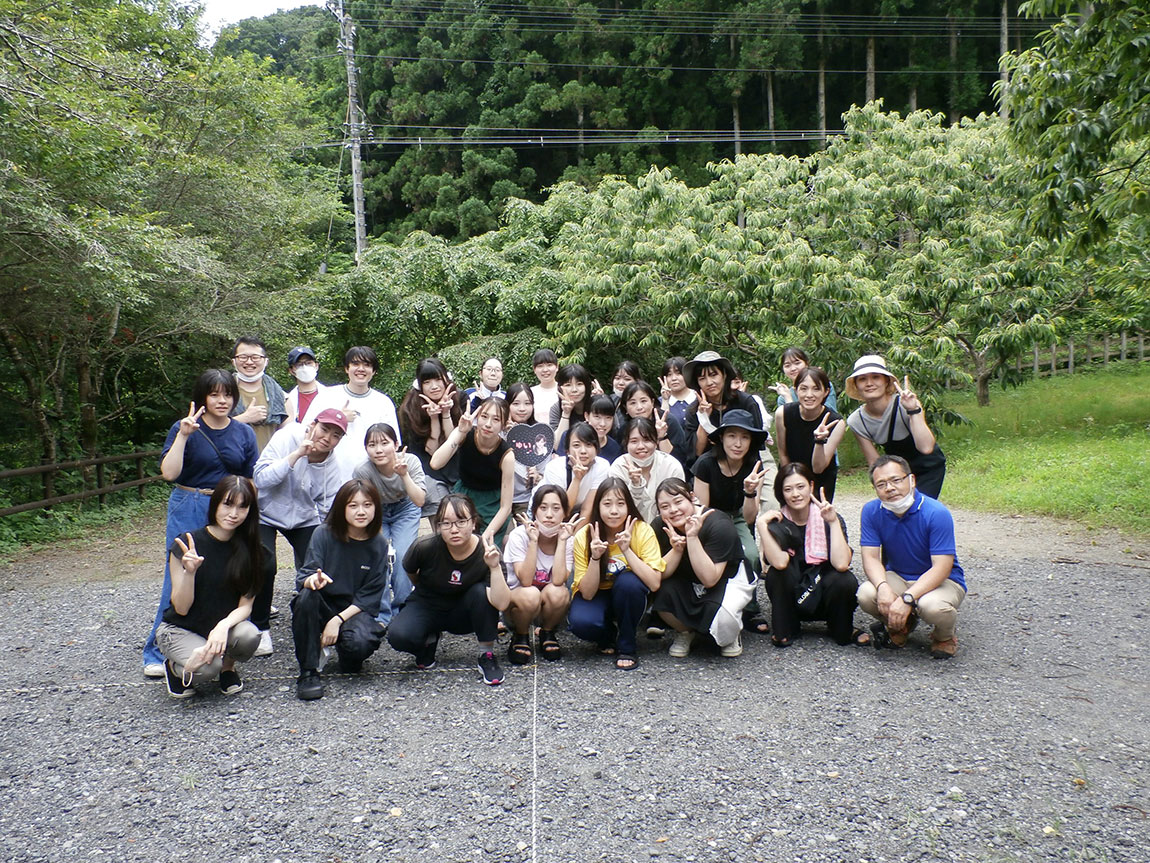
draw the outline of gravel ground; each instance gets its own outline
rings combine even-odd
[[[125,526],[122,535],[31,555],[0,573],[0,752],[3,758],[0,859],[15,861],[557,861],[1129,861],[1150,861],[1149,725],[1150,679],[1144,651],[1150,605],[1145,549],[1050,522],[960,514],[960,552],[973,590],[960,614],[960,654],[950,663],[930,660],[923,632],[901,653],[836,647],[817,625],[788,651],[747,635],[745,655],[730,661],[698,646],[685,661],[666,657],[667,640],[641,644],[642,668],[625,675],[566,634],[562,662],[512,670],[501,688],[479,684],[473,641],[448,636],[441,645],[439,670],[419,672],[385,645],[360,677],[330,676],[326,698],[308,704],[296,700],[287,614],[275,621],[276,654],[241,667],[248,689],[235,699],[212,693],[179,703],[139,673],[139,649],[155,608],[159,525]],[[858,500],[839,504],[856,529]]]

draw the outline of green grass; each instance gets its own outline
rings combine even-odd
[[[1106,370],[1041,379],[1012,390],[991,389],[991,406],[979,408],[972,395],[957,394],[946,404],[970,419],[972,424],[935,429],[949,462],[942,500],[957,507],[994,512],[1047,515],[1072,519],[1092,528],[1110,527],[1150,536],[1150,386],[1150,365],[1114,365]],[[870,491],[865,475],[861,472],[845,477],[842,486],[848,491]]]

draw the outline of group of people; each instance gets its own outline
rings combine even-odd
[[[290,350],[286,364],[297,385],[288,393],[267,373],[267,349],[259,338],[244,336],[232,347],[233,370],[209,369],[195,383],[187,414],[171,427],[163,449],[161,473],[172,485],[167,517],[167,557],[159,607],[144,653],[144,674],[165,678],[170,696],[184,698],[215,681],[227,695],[243,690],[236,664],[270,652],[278,533],[293,548],[295,584],[290,616],[301,700],[324,696],[323,672],[334,661],[343,673],[357,673],[385,639],[422,669],[434,667],[442,632],[476,636],[481,679],[492,686],[505,678],[495,643],[501,626],[510,632],[506,657],[513,665],[561,658],[564,626],[628,672],[639,666],[638,633],[659,637],[670,630],[669,655],[684,658],[698,639],[713,643],[724,658],[742,654],[744,632],[769,635],[774,646],[786,647],[801,636],[804,621],[825,621],[828,635],[841,645],[903,646],[920,619],[933,627],[929,650],[938,658],[955,655],[955,614],[966,592],[950,514],[938,500],[946,465],[907,376],[901,382],[876,354],[861,357],[846,380],[845,392],[861,406],[843,420],[829,376],[796,347],[784,352],[773,411],[747,388],[730,360],[713,351],[666,360],[653,387],[631,360],[618,364],[608,392],[579,364],[560,365],[554,352],[541,348],[532,358],[537,383],[503,385],[500,359],[486,359],[473,386],[461,392],[439,358],[422,359],[400,406],[370,384],[380,365],[372,348],[353,346],[342,359],[347,383],[323,386],[315,352],[303,345]],[[849,427],[867,457],[876,497],[863,508],[859,541],[865,579],[857,583],[845,522],[834,507],[838,447]],[[867,630],[853,626],[857,606],[876,619]],[[760,580],[770,604],[769,617],[755,598]]]

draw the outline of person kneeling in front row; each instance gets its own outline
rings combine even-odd
[[[325,522],[314,530],[307,552],[305,565],[297,575],[297,595],[292,603],[292,628],[300,674],[297,684],[297,695],[302,701],[322,698],[324,691],[320,671],[325,648],[335,648],[342,673],[359,673],[364,662],[382,643],[384,628],[377,621],[387,582],[388,541],[381,536],[382,510],[379,492],[369,480],[353,479],[343,484],[335,496]]]
[[[869,473],[878,498],[863,506],[860,543],[866,579],[857,592],[858,602],[864,611],[880,620],[872,628],[876,646],[902,647],[918,618],[933,626],[930,653],[937,659],[951,658],[957,650],[956,626],[957,610],[967,593],[963,570],[957,560],[953,518],[947,507],[919,491],[907,460],[885,454],[874,461]]]

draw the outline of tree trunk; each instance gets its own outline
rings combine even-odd
[[[767,100],[767,110],[768,128],[771,132],[775,132],[775,104],[773,88],[773,72],[768,72],[766,78]]]
[[[98,453],[98,431],[97,414],[92,382],[92,368],[88,352],[84,349],[77,360],[78,397],[80,408],[80,422],[79,437],[81,446],[86,458],[96,458]],[[86,467],[81,470],[85,490],[92,488],[93,472],[91,467]]]
[[[11,331],[4,323],[0,321],[0,338],[3,342],[15,370],[23,382],[28,399],[26,405],[32,415],[34,424],[39,434],[41,446],[41,464],[52,464],[57,461],[58,449],[57,435],[49,420],[43,404],[43,391],[34,374],[34,370],[27,363]],[[46,471],[42,476],[42,486],[44,498],[55,497],[55,475]]]
[[[911,75],[911,81],[908,99],[908,107],[911,112],[918,110],[918,100],[917,73],[914,68],[916,39],[912,36],[910,39],[910,45],[908,49],[908,65]]]
[[[875,100],[876,94],[875,77],[876,73],[875,66],[875,39],[873,35],[867,38],[866,47],[866,68],[865,101],[869,103]]]
[[[741,126],[739,99],[741,95],[741,87],[732,90],[731,107],[732,105],[732,120],[734,143],[734,156],[742,155]],[[730,34],[729,39],[730,52],[732,59],[732,63],[734,63],[737,44],[735,34]]]

